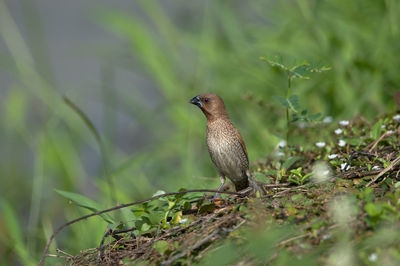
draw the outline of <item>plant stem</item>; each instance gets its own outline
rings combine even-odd
[[[286,139],[286,151],[289,143],[289,129],[290,125],[289,116],[289,108],[286,108],[286,114],[287,124]]]
[[[286,137],[286,151],[288,151],[289,139],[290,124],[289,115],[289,109],[287,106],[286,111],[287,126]],[[287,95],[287,99],[289,99],[290,95],[291,83],[291,79],[290,72],[287,73],[288,77],[288,86]]]

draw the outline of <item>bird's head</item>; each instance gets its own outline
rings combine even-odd
[[[199,107],[203,112],[207,118],[208,119],[213,119],[221,117],[226,117],[227,115],[224,103],[221,97],[215,94],[201,94],[192,98],[189,102]]]

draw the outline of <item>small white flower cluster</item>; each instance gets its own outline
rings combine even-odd
[[[339,120],[339,125],[343,127],[345,127],[349,125],[351,123],[347,120],[341,120],[340,122]],[[337,135],[341,135],[344,132],[343,129],[339,128],[338,128],[333,132]],[[346,141],[341,139],[340,139],[338,143],[338,144],[340,147],[344,147],[346,145]]]
[[[333,132],[337,135],[339,135],[343,133],[343,130],[340,128],[337,129]]]
[[[319,148],[321,148],[325,147],[326,143],[324,142],[318,142],[314,144]]]
[[[349,165],[346,163],[342,163],[341,166],[341,170],[346,171],[350,169],[350,165]]]
[[[379,170],[382,169],[378,166],[374,166],[370,169],[373,170]]]
[[[328,154],[328,159],[334,159],[338,157],[338,154],[330,154],[329,156]]]
[[[340,139],[338,143],[338,144],[340,147],[344,147],[346,145],[346,141],[345,141],[341,139]]]
[[[391,118],[396,122],[400,122],[400,114],[398,114],[394,116]]]

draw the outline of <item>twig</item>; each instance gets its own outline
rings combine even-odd
[[[56,252],[61,253],[72,258],[74,256],[58,248],[56,248]]]
[[[214,231],[209,235],[196,242],[194,245],[185,250],[180,253],[179,253],[166,261],[162,262],[161,265],[169,265],[175,261],[183,257],[189,252],[198,248],[205,244],[214,238],[220,231],[220,229],[217,229]]]
[[[400,129],[400,128],[396,131],[386,132],[383,134],[377,139],[373,142],[369,144],[366,148],[366,149],[369,148],[368,151],[371,152],[377,145],[381,140],[387,137],[394,135],[395,133],[399,133]]]
[[[112,237],[116,237],[116,235],[123,233],[132,232],[130,231],[136,230],[136,227],[133,227],[124,229],[116,230],[112,230],[109,228],[108,228],[103,236],[100,244],[99,251],[98,259],[100,262],[104,255],[104,243],[106,238],[110,235],[114,236]],[[116,240],[118,240],[122,237],[120,237]]]
[[[290,188],[287,189],[283,191],[276,193],[272,195],[272,198],[275,198],[282,195],[294,190],[295,190],[308,186],[315,184],[316,183],[309,183],[307,184],[306,184]]]
[[[38,265],[43,265],[49,248],[52,241],[58,233],[68,226],[91,217],[99,215],[116,210],[131,206],[140,204],[164,197],[189,193],[204,192],[210,192],[214,193],[218,192],[222,194],[238,195],[242,196],[243,194],[239,192],[221,191],[206,189],[194,189],[192,190],[188,190],[176,192],[167,193],[158,195],[147,199],[141,200],[135,202],[124,204],[100,211],[80,217],[64,224],[56,229],[51,236],[46,245],[43,253]]]
[[[310,232],[303,234],[284,240],[277,244],[279,245],[276,246],[280,246],[285,245],[290,242],[295,240],[310,236],[313,234]]]
[[[370,153],[370,151],[368,152],[364,151],[360,150],[362,151],[352,151],[350,156],[346,163],[345,164],[343,168],[343,172],[345,172],[348,167],[349,166],[350,166],[352,160],[356,158],[360,155],[362,155],[368,157],[376,157],[375,155]]]
[[[393,160],[389,166],[384,169],[375,177],[365,186],[368,187],[373,183],[380,177],[390,170],[397,164],[400,162],[400,156],[398,157],[394,160]]]
[[[277,188],[286,187],[290,186],[290,183],[282,183],[278,184],[262,184],[262,187],[265,188]]]
[[[356,171],[350,172],[348,172],[344,173],[343,178],[351,179],[354,178],[360,178],[375,175],[380,173],[380,170],[371,170],[373,171],[361,172]]]

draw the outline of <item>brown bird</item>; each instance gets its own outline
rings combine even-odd
[[[226,111],[222,98],[215,94],[202,94],[194,97],[189,102],[199,107],[207,118],[207,146],[212,160],[218,171],[221,183],[218,189],[219,192],[225,182],[227,176],[235,186],[236,191],[239,191],[249,187],[249,178],[252,183],[253,187],[262,193],[262,192],[252,178],[249,171],[249,163],[248,156],[245,144],[239,132],[230,120]]]

